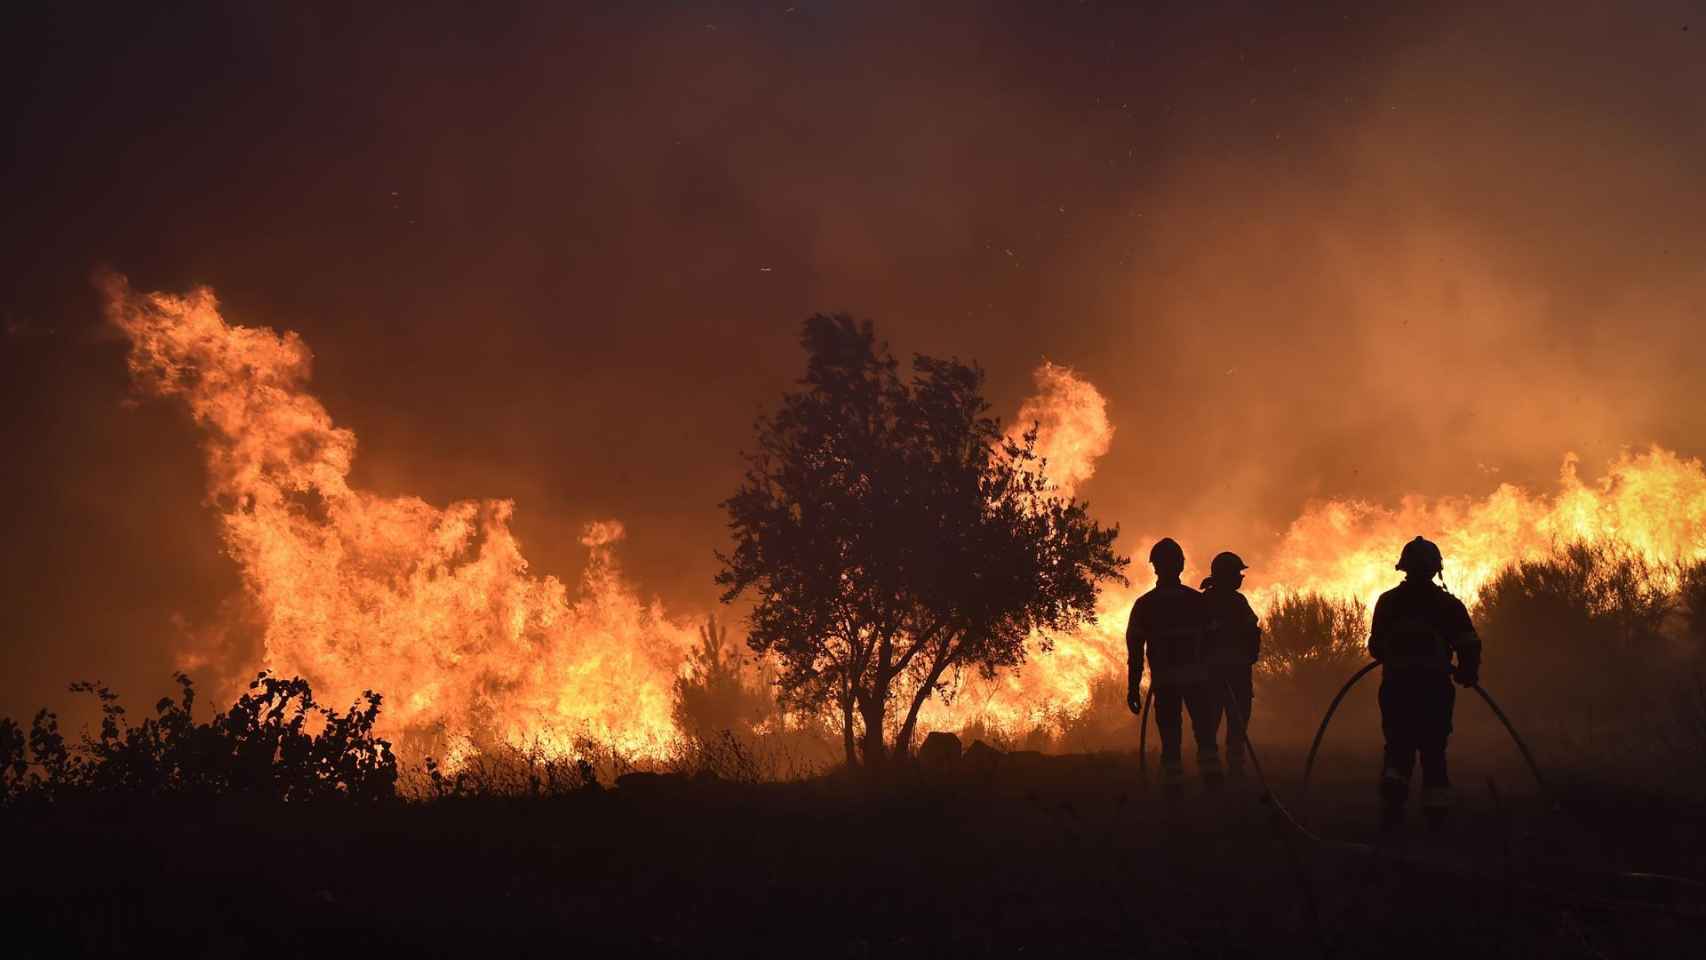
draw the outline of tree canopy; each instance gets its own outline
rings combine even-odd
[[[1006,436],[981,395],[982,371],[957,360],[915,356],[907,378],[869,323],[842,315],[816,315],[805,321],[801,340],[808,356],[806,375],[772,415],[760,416],[740,489],[724,502],[734,543],[717,577],[725,602],[751,595],[750,646],[778,661],[780,695],[795,707],[839,709],[848,761],[879,766],[888,755],[909,751],[922,705],[965,668],[991,675],[1024,662],[1027,637],[1081,626],[1093,617],[1100,582],[1121,577],[1127,559],[1113,552],[1118,530],[1092,521],[1085,503],[1058,495],[1037,452],[1035,426],[1018,439]]]

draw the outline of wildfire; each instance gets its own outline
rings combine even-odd
[[[1038,391],[1022,403],[1009,435],[1016,440],[1035,425],[1037,432],[1037,453],[1046,461],[1048,476],[1058,488],[1061,496],[1071,497],[1080,485],[1094,476],[1096,462],[1110,449],[1114,430],[1107,416],[1105,399],[1094,386],[1071,369],[1045,360],[1032,374]]]
[[[350,702],[365,688],[386,694],[386,733],[454,757],[482,739],[493,738],[567,752],[582,735],[634,752],[654,752],[675,735],[670,715],[671,687],[693,637],[691,628],[671,622],[656,603],[645,603],[622,581],[611,549],[624,532],[614,521],[589,525],[581,542],[592,552],[588,571],[574,592],[553,576],[534,576],[509,525],[514,503],[507,500],[458,501],[440,509],[414,497],[386,498],[353,488],[347,483],[357,442],[306,388],[312,355],[296,334],[232,325],[222,318],[212,292],[135,295],[117,278],[107,282],[108,316],[131,340],[130,368],[137,385],[155,395],[181,398],[205,434],[210,499],[262,625],[266,667],[306,677],[329,702]]]
[[[1117,585],[1104,591],[1097,620],[1091,628],[1054,639],[1052,650],[1043,653],[1042,637],[1032,638],[1027,663],[1021,670],[1007,672],[991,680],[965,676],[951,703],[932,700],[920,714],[922,727],[955,731],[974,721],[1014,732],[1048,720],[1052,711],[1076,709],[1088,699],[1092,683],[1110,674],[1124,674],[1126,659],[1124,639],[1125,617],[1137,593]],[[1045,360],[1032,374],[1038,391],[1023,402],[1008,435],[1015,437],[1036,426],[1038,451],[1047,461],[1047,474],[1061,496],[1070,496],[1095,474],[1097,461],[1111,448],[1114,428],[1106,413],[1106,400],[1097,388],[1074,370]]]
[[[1354,499],[1311,503],[1267,551],[1246,545],[1186,544],[1202,557],[1228,546],[1237,547],[1255,564],[1249,593],[1259,613],[1288,592],[1314,592],[1369,604],[1399,579],[1392,567],[1402,543],[1419,534],[1438,542],[1445,557],[1448,587],[1473,607],[1479,589],[1502,569],[1514,563],[1544,558],[1558,547],[1577,542],[1614,542],[1658,566],[1706,560],[1706,466],[1655,446],[1644,453],[1619,455],[1597,481],[1583,481],[1575,454],[1565,456],[1557,490],[1547,495],[1506,483],[1483,499],[1406,497],[1394,508]],[[1138,538],[1127,543],[1139,555],[1131,571],[1132,586],[1105,589],[1094,625],[1075,634],[1055,637],[1051,653],[1034,640],[1027,665],[990,681],[969,680],[952,705],[934,705],[927,718],[939,729],[955,729],[974,719],[1014,733],[1083,707],[1097,678],[1124,676],[1127,655],[1123,636],[1131,604],[1149,585],[1149,572],[1140,555],[1152,538]],[[1035,374],[1041,392],[1024,403],[1019,423],[1042,422],[1038,445],[1050,452],[1050,475],[1062,476],[1066,492],[1094,474],[1094,461],[1109,449],[1112,432],[1099,391],[1070,370],[1046,363]]]
[[[624,529],[614,521],[589,524],[582,539],[591,562],[573,591],[555,577],[533,575],[509,524],[515,506],[509,500],[465,500],[440,508],[414,497],[381,497],[348,485],[357,442],[306,388],[312,355],[297,335],[229,324],[211,292],[137,295],[117,277],[107,283],[108,315],[131,341],[130,368],[139,389],[183,401],[205,434],[210,503],[220,515],[227,549],[240,568],[248,608],[257,611],[268,669],[307,677],[329,702],[350,702],[365,688],[386,694],[385,733],[454,761],[486,740],[528,744],[570,754],[583,736],[634,754],[660,754],[678,735],[671,718],[671,694],[695,635],[623,581],[612,552]],[[1558,490],[1546,495],[1506,484],[1485,498],[1403,499],[1395,508],[1349,499],[1310,504],[1273,545],[1186,544],[1194,557],[1230,545],[1254,561],[1251,596],[1260,610],[1288,591],[1311,591],[1369,602],[1396,579],[1391,567],[1399,545],[1419,533],[1441,543],[1450,587],[1467,600],[1502,567],[1578,540],[1615,540],[1656,563],[1706,560],[1706,471],[1701,462],[1657,448],[1616,458],[1597,481],[1582,481],[1576,456],[1564,459]],[[1138,538],[1131,586],[1107,589],[1094,624],[1043,649],[1037,637],[1028,664],[989,681],[967,678],[951,704],[933,700],[921,719],[923,727],[956,730],[974,720],[1018,732],[1085,705],[1093,682],[1125,671],[1124,629],[1131,602],[1149,585]],[[1021,404],[1014,434],[1038,423],[1038,446],[1061,493],[1069,496],[1092,477],[1114,434],[1100,391],[1069,368],[1045,362],[1034,373],[1038,392]]]
[[[1557,492],[1545,496],[1505,483],[1484,499],[1407,497],[1394,509],[1359,501],[1329,501],[1311,506],[1285,532],[1262,574],[1269,583],[1255,592],[1263,605],[1285,591],[1312,591],[1371,602],[1394,581],[1395,549],[1418,533],[1438,542],[1446,560],[1445,577],[1449,588],[1472,605],[1480,588],[1501,569],[1519,561],[1542,559],[1557,547],[1576,542],[1614,541],[1656,565],[1706,560],[1706,471],[1699,460],[1686,458],[1655,446],[1642,454],[1621,453],[1596,482],[1584,482],[1579,475],[1579,458],[1570,453],[1563,461]]]

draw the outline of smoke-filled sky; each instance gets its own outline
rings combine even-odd
[[[1012,3],[897,5],[780,0],[766,4],[585,5],[270,5],[44,5],[0,23],[8,110],[0,379],[7,415],[0,714],[21,715],[77,677],[105,677],[144,702],[163,687],[184,627],[220,622],[240,589],[211,510],[197,434],[181,407],[133,395],[119,334],[105,326],[91,271],[118,269],[141,291],[213,286],[232,322],[297,330],[315,354],[313,391],[360,440],[352,481],[381,494],[516,499],[514,527],[539,571],[573,577],[585,561],[584,524],[614,517],[629,531],[619,558],[638,588],[685,612],[711,606],[721,498],[733,491],[753,420],[804,368],[795,333],[806,314],[837,309],[873,318],[898,353],[955,354],[983,365],[996,411],[1012,415],[1044,358],[1073,368],[1107,397],[1114,445],[1079,493],[1130,535],[1176,531],[1193,553],[1235,547],[1255,563],[1311,498],[1483,494],[1503,480],[1545,487],[1571,449],[1590,475],[1626,444],[1703,453],[1706,269],[1706,13],[1696,3],[1470,6],[1367,5]]]

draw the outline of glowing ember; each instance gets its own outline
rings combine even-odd
[[[573,595],[557,578],[533,576],[509,525],[513,504],[508,500],[460,501],[441,509],[414,497],[386,498],[352,488],[347,482],[357,442],[306,389],[311,353],[296,334],[231,325],[222,318],[211,290],[181,296],[132,294],[120,278],[107,282],[109,316],[131,341],[130,368],[138,385],[155,395],[180,397],[205,433],[211,504],[220,512],[225,540],[263,624],[266,667],[308,678],[327,702],[349,702],[365,688],[386,693],[385,733],[454,756],[483,739],[494,738],[569,751],[576,736],[591,736],[629,751],[653,752],[674,735],[669,709],[671,685],[693,636],[690,628],[670,622],[657,605],[644,603],[621,581],[610,549],[623,532],[619,523],[592,523],[581,541],[592,551],[589,570]]]

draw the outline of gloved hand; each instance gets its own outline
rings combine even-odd
[[[1467,688],[1476,686],[1478,682],[1478,668],[1471,667],[1464,665],[1458,665],[1454,672],[1454,680],[1461,686]]]
[[[1135,715],[1141,715],[1142,705],[1142,700],[1141,696],[1136,690],[1128,691],[1127,704],[1129,709]]]

